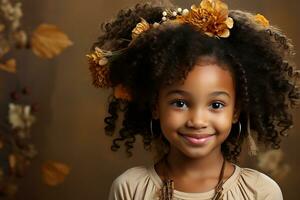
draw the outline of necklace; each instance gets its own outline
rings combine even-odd
[[[161,190],[160,200],[171,200],[173,199],[174,185],[174,181],[168,177],[166,170],[164,170],[164,175],[163,186]],[[219,176],[218,183],[215,187],[215,193],[212,199],[213,200],[221,200],[223,195],[222,193],[223,189],[223,187],[222,187],[224,182],[223,177],[224,176],[225,164],[226,163],[224,158],[223,157],[223,161]],[[163,161],[167,168],[170,168],[169,164],[167,160],[166,156],[164,156]]]

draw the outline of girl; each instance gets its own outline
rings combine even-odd
[[[113,95],[109,103],[109,116],[105,118],[106,133],[110,135],[114,133],[118,113],[124,112],[123,124],[112,144],[112,150],[117,151],[123,142],[129,155],[138,134],[142,136],[145,149],[149,150],[154,147],[158,155],[154,165],[146,167],[142,166],[129,169],[117,178],[112,184],[109,199],[162,199],[206,200],[211,199],[267,199],[278,200],[283,199],[279,186],[269,177],[253,169],[239,167],[236,163],[245,139],[250,143],[249,153],[256,153],[254,138],[267,147],[278,148],[282,137],[293,124],[290,110],[299,100],[299,91],[296,81],[296,72],[289,60],[293,53],[290,41],[277,29],[269,25],[268,20],[261,15],[255,15],[237,10],[229,11],[226,4],[219,0],[203,0],[199,6],[193,5],[190,10],[172,7],[155,6],[150,4],[138,5],[133,9],[121,10],[115,20],[103,26],[103,33],[93,47],[91,52],[88,56],[94,85],[103,88],[113,88]]]

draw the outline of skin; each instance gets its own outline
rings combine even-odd
[[[170,144],[170,151],[167,157],[168,166],[165,162],[158,162],[155,166],[156,171],[161,178],[165,176],[164,172],[167,172],[169,177],[174,180],[175,185],[175,189],[184,192],[205,192],[215,188],[217,184],[222,164],[224,159],[221,150],[221,145],[229,135],[232,124],[236,122],[238,118],[238,111],[235,107],[235,90],[233,78],[231,73],[226,65],[221,65],[211,57],[202,57],[197,63],[187,76],[183,84],[173,84],[160,90],[157,105],[154,114],[154,118],[160,119],[161,128],[164,135]],[[186,136],[196,136],[209,133],[210,139],[203,143],[199,144],[195,144],[186,139]],[[234,166],[230,163],[226,161],[224,176],[225,179],[229,178],[234,171]]]

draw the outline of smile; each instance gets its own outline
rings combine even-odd
[[[210,140],[214,138],[215,134],[183,134],[179,133],[179,135],[185,139],[189,144],[196,145],[203,145],[205,144]]]

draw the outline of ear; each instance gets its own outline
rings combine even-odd
[[[240,114],[241,111],[239,107],[235,107],[233,116],[232,121],[233,124],[238,122]]]
[[[152,114],[152,118],[156,120],[159,119],[158,105],[159,104],[155,104],[154,108],[153,106]]]

